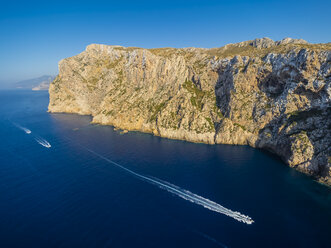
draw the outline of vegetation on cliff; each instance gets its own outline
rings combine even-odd
[[[171,48],[149,49],[91,44],[84,52],[76,56],[62,60],[59,65],[60,73],[50,86],[50,98],[49,111],[88,114],[93,116],[93,122],[114,126],[122,129],[143,131],[164,137],[213,144],[217,143],[249,145],[270,150],[278,155],[289,165],[318,178],[325,183],[331,184],[330,158],[331,154],[330,86],[331,78],[331,44],[310,44],[302,40],[288,39],[273,41],[267,38],[227,45],[221,48],[204,49],[200,48],[187,48],[179,49]]]

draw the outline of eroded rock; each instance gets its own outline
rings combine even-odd
[[[192,48],[177,49],[171,48],[152,49],[130,48],[92,44],[83,52],[76,56],[62,60],[59,64],[59,74],[50,86],[50,96],[49,111],[93,115],[93,122],[113,126],[126,130],[136,130],[173,139],[181,139],[194,142],[233,144],[246,145],[267,149],[277,154],[290,166],[318,178],[326,184],[330,184],[331,128],[330,84],[331,80],[331,44],[309,44],[303,40],[287,39],[277,42],[264,38],[212,49]]]

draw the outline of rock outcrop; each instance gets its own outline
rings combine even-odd
[[[85,51],[76,56],[62,60],[59,64],[59,74],[51,84],[49,89],[50,95],[49,112],[59,112],[74,113],[93,116],[93,122],[114,126],[121,129],[147,132],[164,137],[211,144],[229,144],[248,145],[269,150],[279,155],[289,166],[294,167],[303,172],[314,176],[326,184],[331,184],[331,104],[331,44],[310,44],[305,41],[287,38],[281,41],[273,41],[267,37],[211,49],[195,48],[176,49],[172,48],[150,49],[92,44],[87,47]]]

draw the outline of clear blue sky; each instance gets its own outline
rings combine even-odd
[[[8,0],[0,5],[0,83],[9,82],[36,77],[46,74],[57,74],[57,64],[60,59],[74,55],[84,50],[88,44],[95,43],[129,46],[136,46],[148,48],[157,47],[219,47],[229,43],[233,43],[258,37],[269,37],[277,41],[285,37],[302,38],[314,43],[323,43],[331,41],[331,1],[311,0],[292,1],[276,0],[232,1],[212,0],[198,1],[194,0],[186,1],[177,0],[157,1],[102,1],[96,0],[82,1],[21,1]]]

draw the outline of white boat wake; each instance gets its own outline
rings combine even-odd
[[[23,127],[16,123],[14,123],[15,126],[22,130],[27,134],[31,134],[31,130],[30,130],[27,128]]]
[[[51,144],[46,140],[38,136],[33,135],[31,136],[35,136],[34,139],[41,145],[47,148],[50,148],[51,146]],[[14,126],[15,125],[18,128],[22,130],[27,134],[31,134],[32,132],[31,130],[20,125],[16,123],[12,122]]]
[[[47,141],[44,139],[40,137],[35,137],[35,140],[41,145],[47,148],[50,148],[51,146],[51,144]]]
[[[157,186],[184,199],[208,209],[231,217],[236,220],[247,224],[251,224],[254,222],[252,218],[241,213],[236,211],[233,211],[224,207],[217,203],[205,198],[195,194],[189,191],[156,178],[153,178],[139,174],[129,169],[128,169],[121,165],[91,150],[84,146],[79,145],[91,153],[108,162],[124,170],[142,180]]]

